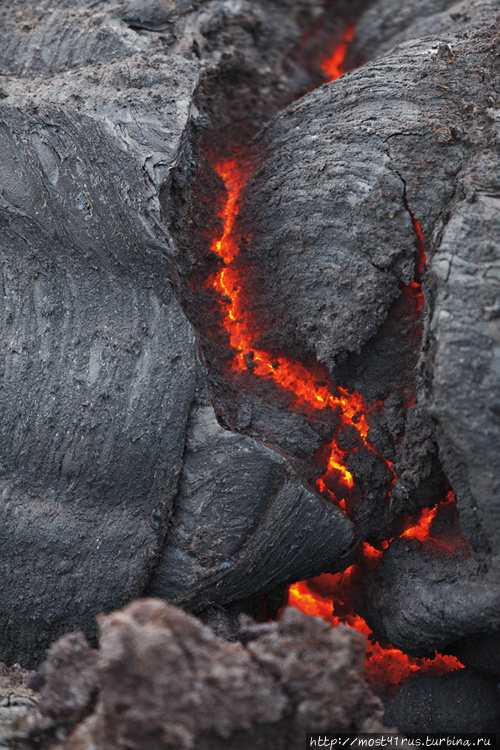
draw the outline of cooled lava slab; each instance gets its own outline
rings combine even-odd
[[[391,499],[408,508],[419,489],[419,466],[431,463],[433,427],[445,471],[456,492],[464,532],[478,561],[469,584],[476,582],[469,606],[489,611],[490,627],[497,626],[500,600],[496,571],[500,535],[499,504],[498,279],[499,248],[498,129],[498,21],[487,13],[471,20],[468,31],[408,42],[334,83],[319,88],[272,119],[250,147],[250,158],[257,166],[242,193],[234,234],[243,238],[238,264],[262,348],[314,357],[327,366],[334,377],[361,392],[367,398],[392,406],[368,440],[392,461],[397,478]],[[427,614],[425,572],[421,572],[412,593],[423,616],[411,619],[416,647],[423,642],[419,627],[436,643],[485,626],[460,613],[451,593],[445,596],[444,611],[435,617],[435,638],[431,638],[432,608]],[[409,334],[407,318],[397,334],[401,302],[413,276],[421,230],[427,257],[420,335]],[[391,623],[391,643],[409,649],[411,636]],[[393,390],[416,384],[412,398],[394,407]],[[346,460],[356,479],[356,451]],[[399,434],[392,427],[397,417],[404,422]],[[437,496],[428,493],[427,505],[434,505]],[[432,602],[440,597],[433,584]],[[418,329],[418,317],[413,320],[412,332]],[[391,619],[385,598],[385,618]],[[397,605],[403,620],[405,607]]]
[[[168,196],[173,171],[187,147],[191,130],[205,121],[195,106],[205,80],[215,81],[222,68],[240,72],[257,86],[269,64],[265,33],[258,42],[252,29],[271,19],[265,31],[282,39],[273,52],[280,60],[290,41],[301,34],[293,16],[252,2],[232,10],[223,3],[62,3],[16,4],[2,9],[0,145],[0,210],[3,304],[1,323],[1,505],[0,659],[29,666],[39,660],[54,637],[78,626],[92,634],[95,613],[118,607],[143,592],[164,544],[174,505],[178,514],[189,503],[178,486],[185,454],[186,429],[196,415],[197,346],[193,330],[173,293],[172,238],[162,222],[160,195]],[[304,485],[281,456],[242,437],[229,461],[237,461],[238,451],[254,457],[251,480],[244,489],[250,508],[231,529],[241,487],[237,484],[223,496],[214,495],[205,510],[195,505],[190,525],[194,538],[214,537],[213,524],[226,519],[225,537],[246,538],[249,547],[255,527],[266,543],[271,565],[280,562],[279,573],[261,567],[252,578],[257,591],[271,580],[284,584],[302,562],[306,575],[331,564],[350,542],[349,524]],[[210,598],[198,585],[198,607],[217,599],[216,584],[241,564],[230,540],[211,571],[202,545],[203,560],[190,548],[192,570],[203,564],[209,582]],[[205,403],[196,427],[197,445],[223,439],[210,404]],[[290,506],[303,520],[290,545],[273,558],[272,547],[283,542],[278,527]],[[333,527],[339,528],[339,548],[326,545]],[[292,65],[291,90],[306,75]],[[234,51],[238,39],[247,51],[243,58]],[[194,573],[184,565],[183,573],[190,584]],[[218,452],[207,448],[206,461]],[[215,467],[205,467],[213,480]]]
[[[349,550],[352,538],[351,524],[341,511],[297,483],[297,477],[286,460],[256,441],[224,429],[218,424],[206,390],[201,367],[199,390],[192,406],[188,425],[182,471],[167,540],[152,576],[147,592],[189,609],[199,610],[213,605],[237,601],[297,580],[306,568],[319,574],[327,563]],[[315,538],[314,552],[303,540]]]

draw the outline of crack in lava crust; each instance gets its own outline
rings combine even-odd
[[[224,323],[231,345],[235,352],[232,367],[233,371],[249,372],[256,377],[271,379],[279,386],[295,395],[297,403],[321,410],[327,409],[338,412],[340,426],[353,425],[367,449],[373,450],[366,440],[368,429],[367,414],[377,406],[378,402],[368,407],[361,395],[355,391],[351,393],[337,385],[334,392],[324,383],[330,376],[319,366],[309,366],[285,356],[271,354],[256,347],[251,322],[245,308],[239,271],[232,265],[239,252],[238,239],[233,233],[234,224],[238,211],[238,200],[242,189],[252,170],[235,159],[216,164],[215,169],[224,181],[228,195],[227,201],[219,216],[224,220],[222,236],[212,240],[211,250],[220,257],[225,265],[207,281],[219,293],[224,314]],[[327,470],[318,481],[318,489],[336,501],[331,487],[339,482],[351,489],[354,485],[354,480],[346,465],[346,456],[334,439],[328,447],[329,454]],[[345,511],[345,504],[340,500],[340,504]]]
[[[317,364],[306,364],[284,355],[267,352],[255,346],[258,338],[245,306],[244,291],[240,271],[234,262],[238,255],[240,238],[234,231],[242,189],[253,172],[252,165],[236,158],[211,164],[225,183],[227,199],[219,215],[223,223],[222,235],[212,238],[211,249],[222,261],[222,267],[206,281],[218,293],[224,326],[234,353],[231,365],[232,372],[248,373],[254,377],[273,381],[276,385],[294,395],[296,409],[304,407],[335,412],[339,420],[338,431],[349,424],[355,428],[363,445],[375,454],[367,439],[370,414],[380,407],[379,401],[368,405],[361,394],[332,383],[329,373]],[[438,676],[464,667],[455,657],[437,655],[430,659],[411,657],[389,644],[380,644],[364,619],[355,612],[352,596],[353,587],[360,587],[363,569],[376,567],[389,543],[389,539],[377,549],[366,543],[359,545],[357,563],[337,575],[323,574],[315,579],[294,584],[289,588],[289,604],[296,606],[308,614],[322,616],[334,625],[342,623],[367,635],[366,675],[373,688],[378,692],[391,693],[414,673]],[[338,500],[336,495],[339,488],[350,490],[354,487],[354,478],[347,467],[347,453],[341,449],[335,437],[328,447],[328,466],[316,483],[319,492],[346,511],[345,499]],[[411,216],[416,239],[415,278],[408,284],[401,289],[417,299],[416,310],[419,314],[423,307],[421,279],[426,260],[423,235],[419,223],[407,204],[405,191],[404,202]],[[400,536],[421,541],[430,539],[431,524],[437,511],[437,507],[422,510],[416,523],[407,522]],[[348,27],[333,55],[324,62],[323,69],[332,81],[345,72],[342,64],[347,46],[354,33],[354,27]],[[388,500],[396,475],[390,461],[383,459],[393,474]],[[435,542],[447,553],[454,548]],[[446,500],[454,502],[453,491]]]

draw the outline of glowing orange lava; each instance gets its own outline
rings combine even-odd
[[[346,72],[343,64],[349,43],[354,38],[355,29],[355,25],[349,25],[346,29],[339,44],[336,47],[333,53],[321,63],[321,67],[326,76],[327,81],[332,81],[337,79]]]
[[[424,541],[429,538],[430,527],[440,505],[436,504],[432,509],[426,508],[421,511],[419,520],[413,525],[409,526],[406,530],[402,532],[401,537],[406,538],[414,538],[420,541]]]
[[[240,238],[235,231],[235,222],[238,214],[241,191],[252,173],[252,166],[237,159],[216,163],[214,167],[224,182],[227,192],[226,202],[219,214],[222,224],[220,236],[214,237],[210,249],[221,259],[221,268],[206,281],[217,293],[224,326],[234,353],[231,370],[271,381],[294,396],[296,408],[307,407],[316,410],[330,410],[337,414],[340,426],[354,426],[362,444],[372,451],[366,440],[368,429],[368,416],[379,404],[367,405],[361,395],[331,383],[329,373],[318,365],[302,363],[284,355],[266,352],[256,346],[257,338],[245,304],[241,274],[234,262],[238,255]],[[364,619],[355,612],[352,591],[359,586],[364,568],[376,568],[390,541],[386,541],[378,549],[366,543],[360,546],[358,552],[360,562],[335,575],[326,574],[291,586],[289,590],[289,603],[310,615],[323,617],[333,625],[343,623],[367,635],[366,675],[373,687],[392,692],[413,673],[439,675],[464,667],[453,657],[437,655],[431,659],[420,659],[408,656],[391,646],[378,643]],[[337,500],[334,491],[339,483],[352,489],[354,480],[346,465],[347,455],[334,439],[328,447],[327,468],[317,482],[318,490],[346,511],[345,499]],[[405,287],[417,300],[416,311],[421,310],[423,303],[421,275],[425,266],[426,257],[420,225],[410,211],[417,240],[416,277]],[[345,72],[343,64],[347,47],[354,34],[354,27],[350,26],[346,30],[339,45],[322,66],[329,80],[334,80]],[[437,507],[422,510],[417,520],[410,523],[400,536],[428,541],[432,522],[438,511]],[[463,545],[460,539],[455,546],[447,548],[442,542],[435,542],[449,551]],[[454,501],[452,493],[448,497],[449,503]],[[391,463],[386,461],[394,476]]]
[[[373,689],[391,694],[413,674],[418,673],[422,675],[439,676],[464,667],[455,657],[436,654],[432,659],[410,657],[400,650],[391,646],[378,643],[364,619],[355,612],[350,593],[353,585],[353,578],[361,575],[362,567],[356,564],[345,571],[334,575],[324,574],[310,581],[293,584],[289,590],[289,604],[312,616],[320,616],[334,626],[342,624],[353,628],[367,636],[367,648],[365,664],[366,676]]]
[[[355,391],[351,393],[339,386],[330,389],[326,383],[330,376],[318,366],[308,366],[287,356],[271,354],[256,347],[252,326],[244,303],[240,273],[233,263],[239,252],[238,238],[233,231],[238,209],[238,202],[241,191],[252,170],[237,160],[232,160],[214,165],[224,182],[227,190],[227,200],[219,215],[223,222],[222,236],[213,238],[211,249],[223,262],[224,266],[208,281],[220,296],[220,303],[224,316],[224,326],[229,336],[229,342],[235,353],[231,369],[242,372],[250,372],[253,376],[270,379],[282,388],[294,394],[297,403],[307,405],[315,409],[336,411],[341,425],[354,425],[363,443],[371,450],[366,441],[368,429],[367,416],[369,409],[362,396]],[[354,480],[346,465],[346,457],[334,439],[329,447],[328,467],[321,480],[320,491],[328,491],[327,483],[340,481],[349,488],[353,488]]]
[[[409,656],[391,645],[379,643],[364,619],[356,613],[353,601],[353,592],[360,587],[363,569],[377,567],[383,555],[383,551],[375,548],[371,544],[363,543],[358,550],[360,562],[335,575],[323,574],[316,578],[294,584],[289,589],[288,603],[310,615],[322,617],[334,626],[342,623],[363,633],[368,639],[365,668],[367,678],[374,689],[388,693],[394,693],[398,687],[414,673],[431,676],[439,676],[464,667],[455,657],[437,654],[432,658],[418,658]],[[453,489],[448,495],[444,503],[431,509],[423,509],[417,522],[405,529],[401,534],[402,538],[412,538],[421,541],[431,541],[439,547],[444,547],[441,543],[430,536],[431,524],[440,508],[455,503]],[[384,542],[382,546],[385,550],[390,542]],[[459,543],[453,549],[463,545]]]

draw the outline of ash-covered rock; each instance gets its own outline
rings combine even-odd
[[[44,80],[5,79],[1,118],[1,244],[4,303],[2,314],[1,513],[2,522],[0,608],[3,623],[0,650],[3,659],[29,666],[39,661],[53,637],[77,626],[92,632],[95,613],[121,605],[144,590],[155,554],[163,541],[182,462],[184,433],[195,386],[195,338],[171,290],[167,240],[153,220],[158,207],[158,192],[177,160],[189,119],[189,106],[200,75],[189,61],[138,56],[98,69],[92,66]]]
[[[36,3],[25,0],[4,7],[0,12],[0,72],[22,77],[53,76],[63,71],[95,64],[101,67],[142,52],[150,56],[159,53],[166,58],[189,59],[204,75],[197,102],[211,118],[212,126],[222,132],[239,128],[255,130],[275,111],[297,94],[306,90],[309,82],[303,62],[299,60],[301,38],[323,15],[323,6],[320,0],[303,0],[297,3],[268,2],[243,0],[206,0],[191,2],[180,0],[162,0],[155,2],[140,0],[101,0],[97,2],[65,0],[55,5],[48,0]]]
[[[494,678],[481,675],[469,670],[461,670],[438,678],[426,677],[418,677],[410,680],[402,686],[396,695],[387,702],[384,717],[386,722],[396,724],[401,732],[443,732],[453,733],[498,732],[500,727],[500,711],[497,682]]]
[[[228,643],[216,637],[211,630],[189,615],[158,600],[147,599],[135,602],[123,610],[99,619],[100,645],[97,672],[100,688],[97,704],[92,715],[83,722],[61,746],[65,750],[95,746],[107,750],[125,746],[134,749],[200,748],[204,750],[267,750],[273,748],[297,750],[303,746],[305,732],[311,725],[320,730],[382,731],[382,705],[367,686],[364,676],[364,637],[342,626],[334,629],[318,618],[311,618],[292,608],[286,609],[280,622],[268,626],[245,646],[240,643]]]

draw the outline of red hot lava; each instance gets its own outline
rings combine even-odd
[[[359,562],[336,575],[322,574],[316,578],[294,584],[289,589],[288,603],[313,616],[321,616],[334,626],[342,623],[365,634],[368,642],[365,665],[366,676],[371,685],[377,692],[394,693],[400,685],[415,673],[430,676],[439,676],[464,667],[455,657],[437,654],[432,658],[418,658],[409,656],[391,645],[378,642],[365,620],[356,612],[353,600],[354,592],[362,590],[362,576],[365,568],[373,569],[378,565],[391,540],[382,543],[380,551],[365,542],[358,550]],[[451,490],[444,503],[438,504],[431,509],[423,508],[414,521],[406,520],[400,538],[413,539],[433,545],[447,553],[468,545],[461,535],[455,540],[434,538],[431,533],[432,523],[438,512],[449,506],[453,508],[455,501],[454,494]]]
[[[335,48],[332,54],[321,63],[321,67],[326,77],[326,81],[332,81],[337,79],[346,72],[346,70],[343,64],[349,43],[353,39],[355,31],[355,25],[350,25],[345,30],[339,43]]]
[[[233,231],[239,208],[240,194],[253,169],[238,159],[216,163],[214,167],[224,182],[227,192],[226,203],[219,214],[223,224],[222,234],[212,240],[211,249],[222,261],[221,269],[206,281],[218,293],[224,326],[234,353],[231,367],[232,371],[251,373],[253,377],[269,380],[295,396],[295,408],[310,407],[314,409],[335,411],[339,416],[339,429],[350,424],[355,428],[362,442],[369,450],[373,450],[366,440],[369,415],[379,404],[367,405],[359,392],[351,392],[337,385],[326,385],[331,381],[327,372],[318,365],[305,364],[290,357],[263,351],[256,346],[255,327],[245,306],[241,275],[234,261],[239,252],[239,239]],[[359,550],[360,562],[335,575],[324,574],[315,579],[291,585],[289,592],[289,603],[312,615],[320,615],[335,625],[343,623],[364,633],[368,639],[366,671],[369,682],[378,690],[393,691],[414,672],[432,675],[439,675],[463,667],[454,657],[436,655],[434,659],[419,659],[409,656],[391,646],[378,643],[364,619],[355,612],[350,592],[360,585],[363,567],[375,567],[384,552],[364,543]],[[328,467],[317,483],[318,490],[345,510],[345,502],[336,500],[333,488],[339,484],[352,488],[355,481],[346,464],[346,455],[334,439],[328,447]],[[425,251],[420,226],[412,214],[417,241],[417,254],[415,278],[406,288],[417,300],[417,310],[421,311],[423,300],[420,278],[425,266]],[[330,81],[344,73],[343,62],[348,43],[354,33],[354,27],[348,27],[333,55],[322,64]],[[429,538],[431,524],[438,507],[423,510],[418,521],[403,531],[401,535],[422,541]],[[387,549],[388,541],[381,545]]]
[[[368,429],[367,415],[370,411],[361,395],[355,391],[351,393],[338,385],[334,391],[325,384],[330,378],[320,366],[308,366],[289,357],[269,353],[256,348],[252,325],[245,307],[239,270],[232,263],[239,253],[238,238],[232,233],[238,210],[238,199],[249,173],[236,159],[217,164],[215,168],[224,181],[228,195],[226,203],[220,214],[223,221],[222,237],[213,239],[211,249],[223,261],[224,266],[207,281],[219,293],[224,317],[224,325],[229,337],[230,345],[236,351],[231,369],[242,372],[251,372],[254,377],[269,379],[279,386],[295,395],[297,405],[307,405],[315,409],[337,411],[340,419],[340,426],[353,425],[365,445],[371,450],[366,441]],[[319,490],[326,491],[328,480],[339,481],[351,488],[355,482],[347,468],[345,454],[334,439],[329,447],[328,468],[320,481]]]

